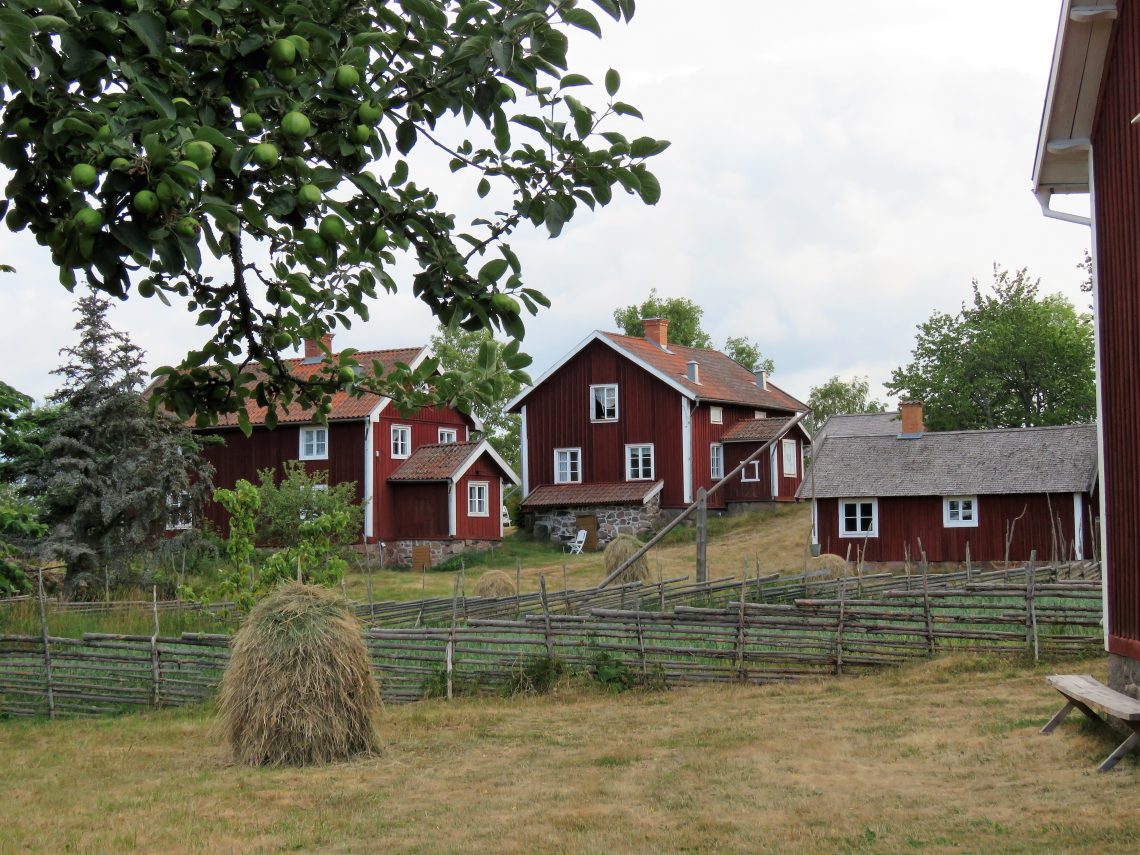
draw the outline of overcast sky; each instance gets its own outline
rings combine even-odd
[[[990,281],[992,265],[1029,268],[1047,293],[1061,291],[1084,310],[1077,265],[1091,239],[1087,228],[1044,218],[1028,186],[1061,0],[1007,0],[991,3],[819,0],[813,3],[643,1],[629,27],[610,23],[601,42],[584,32],[572,33],[571,66],[599,83],[595,95],[579,90],[587,103],[601,103],[603,74],[611,65],[623,75],[620,98],[641,108],[646,120],[620,129],[670,140],[673,147],[649,164],[663,185],[662,200],[652,209],[618,191],[613,204],[594,213],[583,210],[556,241],[527,227],[510,241],[523,261],[526,282],[549,295],[554,307],[529,321],[525,346],[535,359],[535,377],[594,329],[613,329],[613,309],[641,301],[653,286],[663,295],[690,297],[705,308],[704,325],[719,346],[728,335],[751,336],[776,363],[774,382],[805,401],[811,387],[834,375],[868,375],[875,390],[910,355],[916,326],[936,310],[954,311],[969,297],[971,278]],[[0,226],[0,260],[17,266],[18,274],[0,276],[0,323],[6,360],[1,379],[38,398],[53,390],[59,349],[72,343],[72,298],[59,284],[48,255],[26,232],[14,236]],[[186,312],[134,297],[116,307],[111,322],[147,351],[149,367],[174,362],[203,338]],[[338,333],[335,344],[365,349],[426,343],[434,327],[429,311],[406,293],[378,300],[369,322]],[[474,178],[450,178],[438,163],[423,164],[468,221],[479,210],[471,204]],[[412,153],[413,174],[427,153]]]

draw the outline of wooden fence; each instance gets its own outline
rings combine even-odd
[[[1033,567],[975,576],[956,585],[889,576],[825,580],[817,577],[736,579],[689,585],[678,579],[625,590],[606,590],[607,600],[581,592],[541,593],[525,599],[467,600],[465,620],[458,597],[447,600],[447,621],[434,600],[411,604],[420,626],[370,626],[364,636],[386,701],[405,703],[433,694],[503,691],[537,662],[556,660],[574,670],[618,669],[635,685],[673,685],[731,681],[759,683],[864,671],[954,651],[1026,655],[1030,659],[1093,654],[1102,649],[1100,580],[1056,577],[1087,573],[1087,569]],[[0,634],[0,715],[78,715],[106,713],[132,707],[159,707],[201,702],[212,697],[229,656],[229,635],[195,634],[167,636],[126,636],[88,633],[82,639]]]

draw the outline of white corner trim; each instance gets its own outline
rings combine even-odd
[[[521,409],[520,415],[521,457],[521,477],[522,499],[524,502],[529,495],[529,449],[527,429],[527,407],[524,405]]]
[[[1076,491],[1073,496],[1074,532],[1073,543],[1075,560],[1084,560],[1083,549],[1083,507],[1082,494]]]
[[[363,499],[364,511],[364,535],[366,539],[373,536],[375,511],[374,502],[374,472],[375,466],[372,453],[373,437],[373,427],[370,419],[365,422],[364,437],[364,495]]]
[[[693,502],[693,450],[692,427],[692,415],[689,405],[689,401],[685,398],[680,399],[681,413],[682,447],[683,500],[687,505]]]
[[[773,443],[769,450],[770,475],[771,487],[771,496],[774,501],[779,496],[779,476],[777,468],[777,443]]]
[[[456,483],[453,481],[447,481],[448,495],[448,517],[449,537],[455,538],[457,530],[456,521],[457,516],[456,503]]]
[[[494,462],[506,473],[515,485],[520,485],[520,480],[518,476],[487,440],[481,440],[466,459],[461,466],[452,476],[452,480],[457,483],[483,453],[489,454]]]

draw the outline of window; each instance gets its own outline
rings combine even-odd
[[[438,443],[457,443],[457,430],[452,428],[438,428]]]
[[[760,461],[755,460],[745,466],[741,473],[741,480],[747,482],[757,482],[761,480]]]
[[[977,497],[970,496],[968,497],[950,497],[944,498],[943,506],[944,510],[944,527],[978,527]]]
[[[839,501],[839,528],[840,537],[877,537],[877,499],[852,499]]]
[[[766,412],[761,410],[754,410],[754,419],[758,420],[766,418],[767,416]]]
[[[410,456],[411,450],[411,430],[410,426],[393,425],[391,429],[391,456],[394,458],[406,458]]]
[[[627,480],[652,480],[654,476],[654,448],[652,444],[645,445],[626,445],[626,474]]]
[[[783,439],[781,443],[782,453],[782,463],[783,475],[787,477],[795,477],[797,474],[797,444],[795,439]]]
[[[710,477],[716,481],[724,477],[724,463],[723,446],[720,444],[712,444],[710,447]]]
[[[193,513],[191,496],[189,492],[181,492],[167,497],[167,515],[166,530],[183,530],[190,529],[193,524]]]
[[[719,406],[710,406],[710,422],[713,424],[723,424],[723,407]]]
[[[554,477],[555,483],[580,483],[582,479],[581,474],[581,448],[556,449],[554,453],[555,472]]]
[[[590,386],[591,394],[591,420],[597,422],[616,421],[618,417],[618,388],[616,384],[609,384],[605,385],[594,385]]]
[[[301,460],[323,460],[328,458],[328,444],[327,427],[308,427],[300,429],[300,452],[299,456]]]
[[[477,517],[485,517],[489,516],[489,504],[488,500],[489,490],[487,482],[470,482],[468,486],[468,516]]]

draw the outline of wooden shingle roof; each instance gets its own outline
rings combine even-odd
[[[524,509],[536,508],[604,505],[643,505],[663,488],[663,481],[651,482],[604,482],[542,485],[534,489],[521,504]]]
[[[506,479],[514,483],[519,483],[518,477],[486,440],[464,442],[427,444],[419,447],[387,478],[388,482],[429,482],[458,480],[479,457],[486,454],[494,461]]]
[[[722,436],[720,441],[724,443],[741,442],[765,442],[779,436],[785,431],[789,420],[784,418],[765,418],[742,421],[733,426]],[[796,429],[810,442],[810,438],[800,422],[796,424]]]
[[[1087,492],[1092,489],[1097,473],[1097,430],[1094,424],[1066,426],[924,433],[915,439],[888,435],[856,436],[829,436],[816,450],[811,472],[798,489],[797,499],[942,495],[940,496]]]

